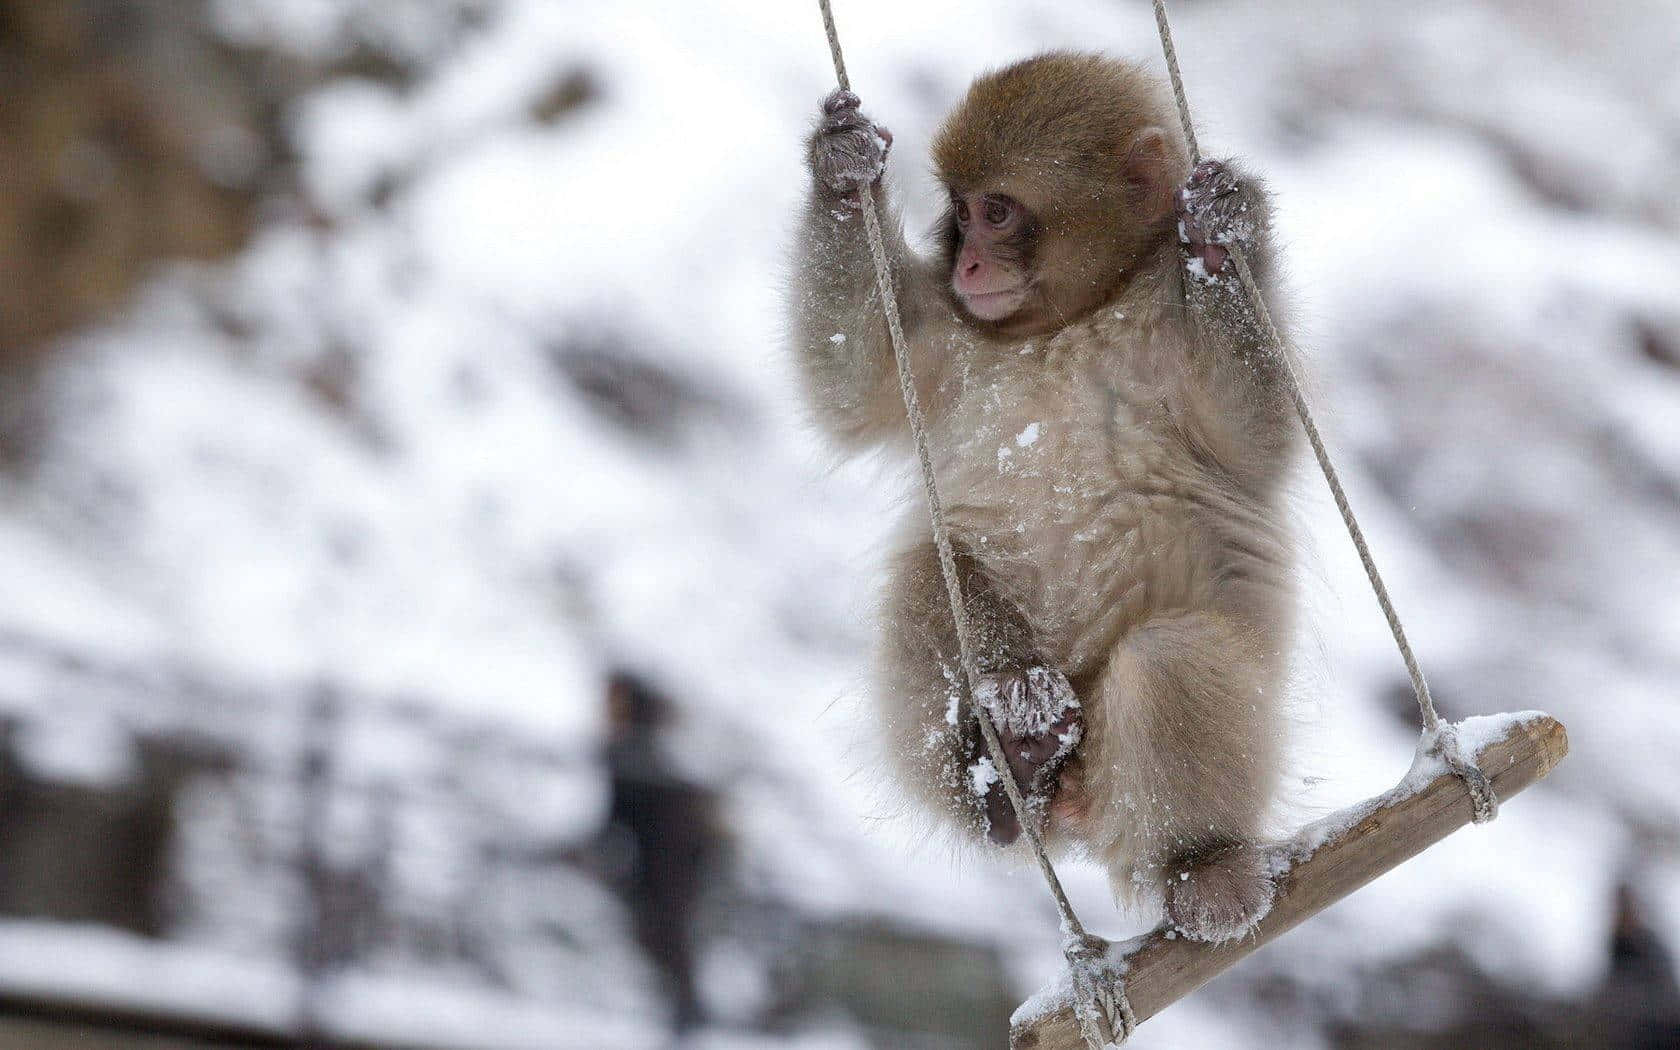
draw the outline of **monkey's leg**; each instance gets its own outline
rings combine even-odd
[[[1124,637],[1101,678],[1079,767],[1077,827],[1108,862],[1117,893],[1153,884],[1163,893],[1170,919],[1189,937],[1216,942],[1242,935],[1268,911],[1275,888],[1255,841],[1278,785],[1281,739],[1278,705],[1282,674],[1274,640],[1217,612],[1198,611],[1148,620]]]
[[[978,729],[963,678],[958,643],[935,547],[922,542],[901,555],[894,566],[883,623],[878,700],[891,745],[890,753],[907,783],[931,808],[999,845],[1009,845],[1020,833],[1019,823]],[[1010,769],[1029,804],[1042,812],[1056,789],[1058,772],[1078,743],[1083,729],[1079,703],[1065,676],[1039,658],[1029,627],[1017,608],[999,593],[975,558],[958,548],[957,562],[980,679],[975,699],[993,717]]]

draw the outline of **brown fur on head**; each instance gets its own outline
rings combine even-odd
[[[1187,174],[1188,160],[1160,85],[1138,66],[1093,54],[1052,51],[980,77],[941,127],[932,154],[940,177],[952,194],[1002,193],[1024,204],[1036,219],[1037,233],[1031,260],[1037,275],[1033,299],[1002,327],[1007,331],[1060,326],[1092,310],[1113,293],[1136,262],[1172,231],[1173,192]],[[948,228],[944,241],[951,247],[955,242]]]

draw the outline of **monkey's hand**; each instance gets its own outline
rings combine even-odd
[[[1190,256],[1190,270],[1195,276],[1211,279],[1225,268],[1231,248],[1248,248],[1256,232],[1249,204],[1237,179],[1222,162],[1209,160],[1196,165],[1177,197],[1180,241],[1186,246]]]
[[[989,714],[999,735],[1008,765],[1029,807],[1039,811],[1054,798],[1059,772],[1083,736],[1079,701],[1065,675],[1049,667],[1031,667],[982,675],[977,683],[975,701]],[[981,742],[981,752],[972,766],[971,783],[984,802],[988,825],[988,838],[998,846],[1010,845],[1018,836],[1021,828],[1005,789]]]
[[[881,179],[893,139],[890,132],[861,114],[859,97],[849,91],[837,90],[828,96],[823,103],[823,115],[810,141],[809,160],[813,175],[819,184],[836,195],[847,199],[860,187],[874,184]]]

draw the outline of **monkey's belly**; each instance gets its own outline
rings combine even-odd
[[[959,536],[1030,623],[1041,652],[1072,678],[1097,669],[1121,637],[1131,628],[1157,614],[1198,604],[1212,572],[1204,552],[1207,546],[1184,503],[1173,498],[1110,488],[1106,497],[1072,502],[1051,491],[993,508],[967,507],[954,521]]]
[[[1072,678],[1099,670],[1123,635],[1153,617],[1221,604],[1218,593],[1235,558],[1228,537],[1243,535],[1269,516],[1218,480],[1210,478],[1154,384],[1116,373],[1095,383],[1084,368],[1062,373],[1052,369],[1025,385],[982,383],[951,418],[935,447],[949,450],[938,468],[952,530],[1029,622],[1041,652]]]

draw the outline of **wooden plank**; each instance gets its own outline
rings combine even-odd
[[[1470,822],[1473,808],[1464,782],[1422,751],[1410,772],[1396,789],[1312,824],[1293,838],[1273,847],[1274,869],[1280,871],[1277,900],[1251,936],[1216,946],[1172,935],[1165,925],[1141,937],[1111,946],[1107,956],[1115,972],[1124,974],[1124,989],[1138,1023],[1148,1019],[1270,941]],[[1467,755],[1480,739],[1475,758],[1501,803],[1546,776],[1568,752],[1567,733],[1559,722],[1537,711],[1461,722]],[[1085,1050],[1074,1015],[1068,975],[1064,975],[1017,1011],[1010,1028],[1012,1050]]]

